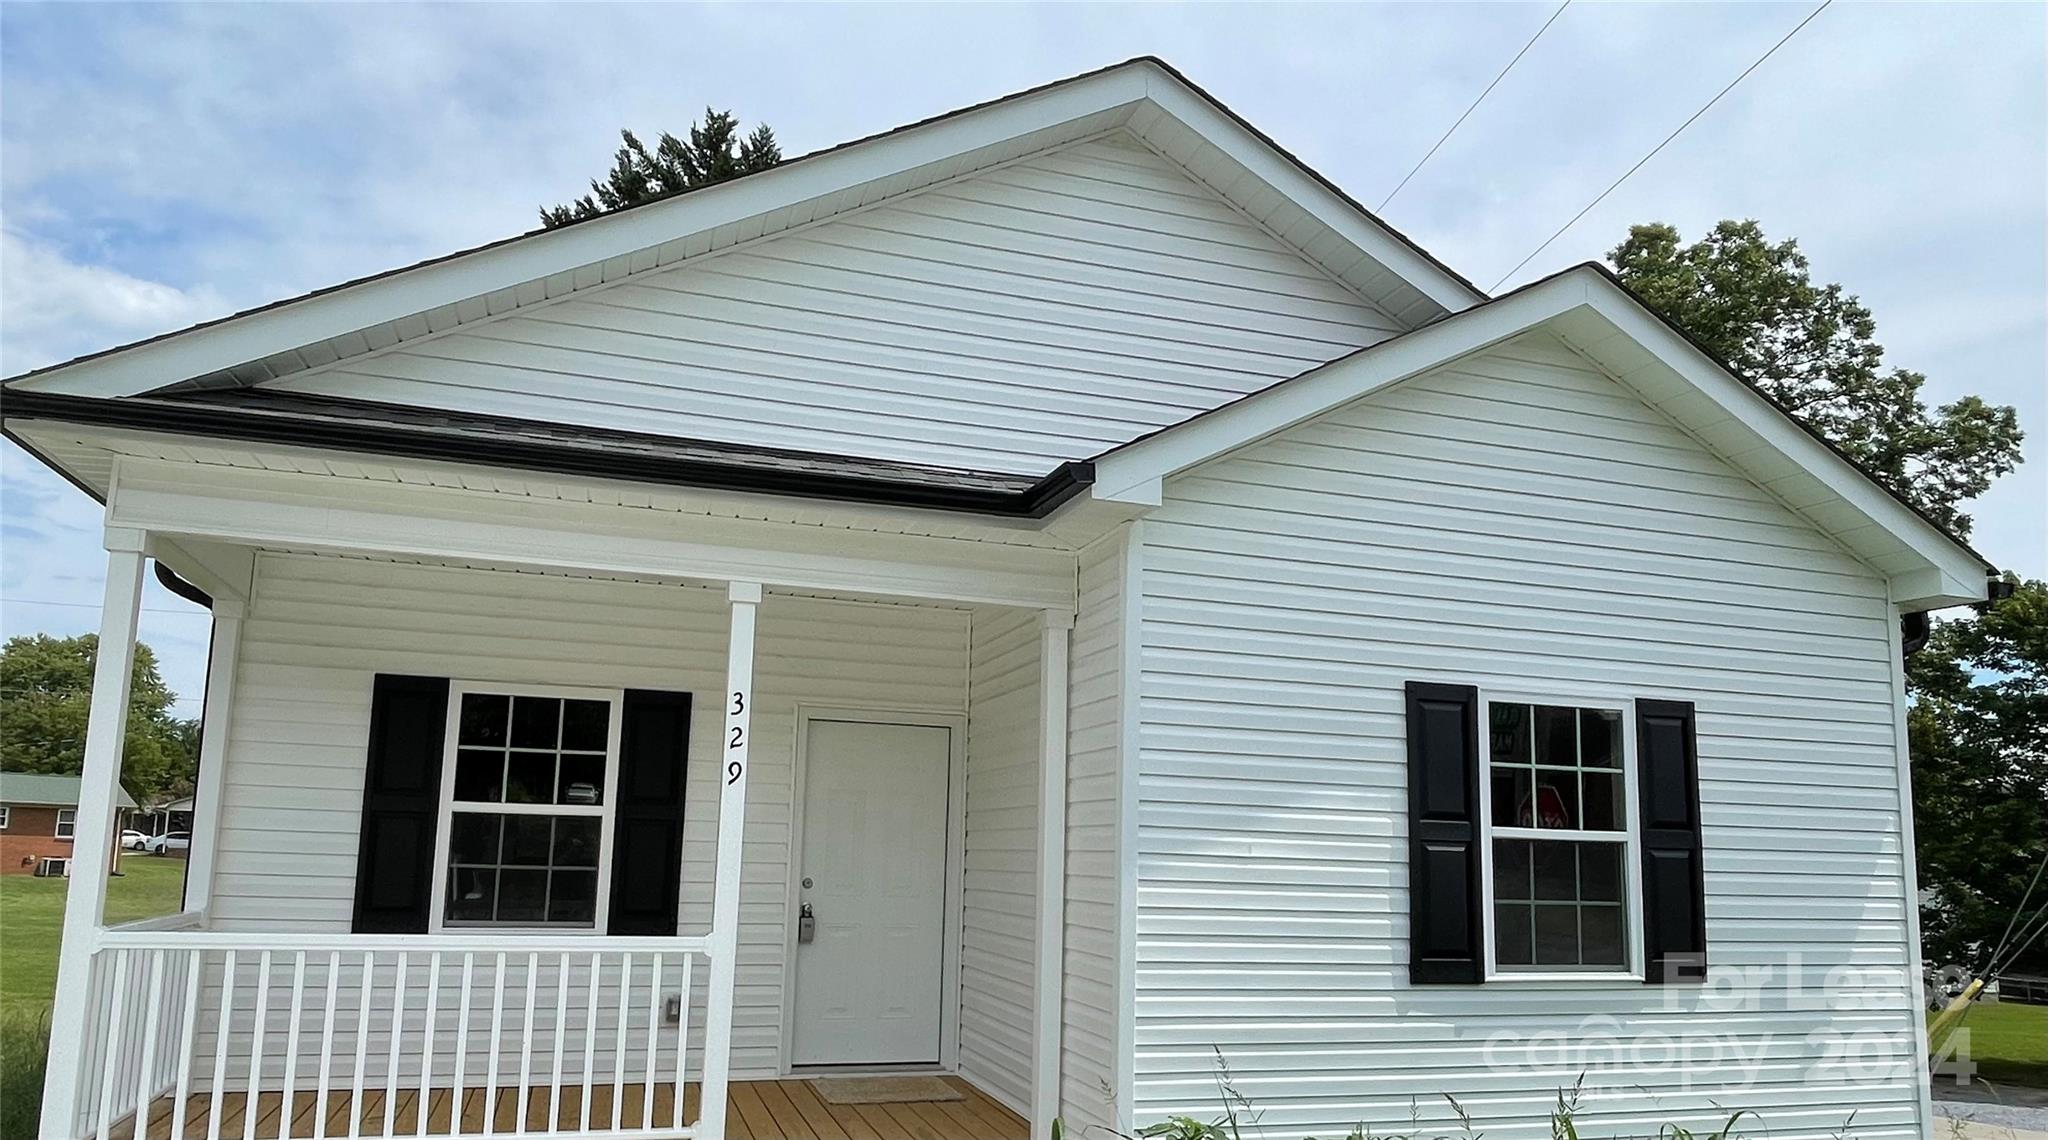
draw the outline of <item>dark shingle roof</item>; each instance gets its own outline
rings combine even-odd
[[[175,395],[94,398],[15,390],[7,396],[7,419],[34,418],[522,468],[568,474],[1009,516],[1042,517],[1093,480],[1090,463],[1066,463],[1041,476],[967,470],[790,449],[771,448],[334,397],[281,392],[258,387],[191,391]]]

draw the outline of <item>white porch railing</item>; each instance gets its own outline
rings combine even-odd
[[[684,1069],[689,1050],[692,991],[708,953],[705,938],[626,938],[490,934],[417,936],[244,934],[131,928],[104,932],[92,962],[82,1075],[76,1135],[174,1138],[486,1135],[523,1138],[580,1135],[595,1126],[622,1137],[692,1137],[698,1120],[685,1118]],[[723,1085],[723,1071],[704,1076]]]

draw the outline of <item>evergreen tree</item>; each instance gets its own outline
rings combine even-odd
[[[741,138],[737,119],[730,112],[707,109],[702,122],[691,126],[687,142],[665,131],[651,151],[629,130],[621,130],[622,145],[616,153],[614,165],[603,180],[592,180],[592,192],[570,203],[540,210],[544,227],[551,228],[772,167],[782,158],[771,128],[763,123]]]

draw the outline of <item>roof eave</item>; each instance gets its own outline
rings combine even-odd
[[[327,449],[665,485],[1020,519],[1042,519],[1093,484],[1093,466],[1086,462],[1065,463],[1016,490],[950,487],[909,479],[794,471],[744,462],[640,455],[617,449],[521,439],[484,438],[472,432],[437,430],[338,417],[269,412],[192,401],[140,398],[107,399],[32,391],[10,393],[0,420],[9,437],[23,443],[18,425],[46,422]],[[35,454],[61,472],[47,456]]]
[[[1581,331],[1607,329],[1703,391],[1749,431],[1828,486],[1864,518],[1919,556],[1916,566],[1881,571],[1891,583],[1894,603],[1906,611],[1981,601],[1993,566],[1958,537],[1951,534],[1648,308],[1604,268],[1590,263],[1563,270],[1425,327],[1379,343],[1097,456],[1095,497],[1112,501],[1155,502],[1162,481],[1456,358],[1478,352],[1538,326],[1578,323]],[[1597,338],[1565,338],[1597,361],[1603,347]]]
[[[425,335],[440,330],[425,316],[467,305],[489,317],[536,301],[521,300],[541,285],[539,301],[676,262],[684,244],[725,227],[734,229],[786,208],[821,202],[913,171],[928,170],[1028,138],[1045,138],[1069,128],[1083,135],[1142,105],[1156,106],[1312,213],[1446,312],[1484,300],[1486,294],[1431,256],[1212,96],[1156,57],[1141,57],[785,161],[769,169],[553,229],[542,229],[342,284],[6,379],[9,390],[50,390],[89,396],[133,396],[306,351],[318,355],[328,342],[412,320]],[[674,251],[667,261],[646,253]]]

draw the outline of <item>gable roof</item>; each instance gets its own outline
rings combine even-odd
[[[1252,444],[1425,371],[1540,327],[1549,330],[1602,371],[1669,416],[1714,452],[1893,581],[1895,603],[1910,610],[1982,600],[1990,563],[1643,303],[1604,266],[1587,262],[1546,277],[1431,324],[1374,345],[1094,457],[1094,498],[1135,503],[1157,502],[1163,479]]]
[[[78,804],[81,776],[6,772],[0,774],[0,805],[18,805],[74,807]],[[119,808],[132,809],[137,806],[124,787],[116,786],[116,803]]]
[[[1423,370],[1538,326],[1547,328],[1893,581],[1896,601],[1925,608],[1983,597],[1985,561],[1641,304],[1600,266],[1579,266],[1490,300],[1160,60],[1143,57],[797,158],[755,174],[371,277],[11,379],[5,416],[276,440],[304,430],[343,450],[383,450],[653,481],[1041,518],[1094,481],[1093,499],[1143,503],[1168,476]],[[249,391],[263,381],[484,320],[833,217],[1024,156],[1124,130],[1410,330],[1173,426],[1037,477],[944,470],[905,463],[589,429],[564,430],[537,421]]]
[[[11,387],[94,396],[127,396],[171,386],[223,386],[254,383],[532,305],[846,212],[1052,146],[1118,128],[1127,130],[1410,327],[1481,301],[1485,295],[1164,62],[1148,55],[784,161],[775,167],[553,229],[543,229],[338,285],[10,378]]]

